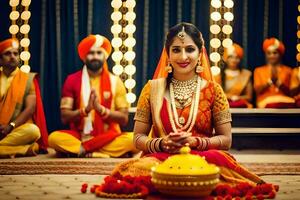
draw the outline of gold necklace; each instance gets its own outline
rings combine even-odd
[[[174,96],[177,101],[178,102],[182,105],[186,103],[189,99],[191,99],[196,87],[197,83],[197,75],[195,75],[192,79],[185,81],[181,81],[174,78],[171,79],[171,82],[173,86],[174,90]]]
[[[197,116],[198,109],[201,91],[201,84],[202,80],[198,75],[197,77],[197,82],[195,94],[193,98],[192,102],[188,119],[189,120],[185,123],[185,119],[183,118],[179,119],[178,117],[178,113],[177,113],[175,100],[174,95],[173,85],[171,81],[170,86],[170,92],[171,104],[172,105],[168,104],[168,112],[170,120],[171,126],[174,132],[178,132],[177,131],[176,125],[182,130],[187,130],[187,132],[190,132],[192,129],[195,123]],[[184,122],[185,124],[183,127]],[[175,118],[175,123],[174,121]]]

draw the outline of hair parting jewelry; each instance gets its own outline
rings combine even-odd
[[[182,30],[177,34],[177,37],[179,37],[179,39],[183,41],[184,40],[186,35],[185,28],[186,27],[182,26]]]

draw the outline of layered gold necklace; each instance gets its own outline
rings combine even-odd
[[[195,123],[197,115],[198,108],[200,97],[201,82],[202,80],[197,74],[193,79],[186,81],[181,81],[174,79],[173,78],[170,84],[170,91],[169,89],[170,95],[171,104],[172,105],[168,104],[168,112],[172,128],[174,132],[177,132],[176,124],[183,131],[190,132],[192,129]],[[187,122],[183,116],[179,117],[177,111],[175,98],[181,105],[181,101],[183,103],[190,100],[191,102],[190,112],[188,118]]]
[[[186,81],[180,81],[174,78],[171,79],[172,86],[174,89],[174,96],[177,102],[182,106],[188,102],[188,103],[192,102],[190,101],[193,94],[197,85],[197,76],[195,76],[191,79]]]

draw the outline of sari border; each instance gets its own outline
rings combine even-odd
[[[159,135],[159,137],[166,135],[166,133],[163,127],[162,120],[161,122],[160,114],[163,103],[164,95],[166,88],[166,78],[159,78],[161,79],[157,79],[149,81],[150,85],[150,95],[151,111],[153,123],[155,127],[155,130],[157,130]]]

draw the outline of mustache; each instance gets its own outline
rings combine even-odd
[[[92,60],[89,61],[91,62],[102,62],[102,60],[94,59]]]

